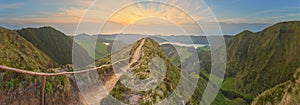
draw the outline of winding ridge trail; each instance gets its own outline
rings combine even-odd
[[[95,87],[96,88],[89,91],[86,91],[85,96],[84,94],[86,101],[90,102],[88,104],[98,105],[101,101],[104,98],[108,95],[111,90],[112,92],[112,90],[116,84],[118,80],[118,79],[123,73],[124,72],[126,72],[126,71],[130,66],[131,65],[139,60],[142,54],[142,46],[144,45],[145,39],[142,39],[141,43],[139,45],[135,50],[131,57],[128,58],[131,58],[128,65],[122,66],[124,67],[119,67],[123,72],[122,72],[117,73],[110,77],[110,79],[106,81],[102,81],[104,82],[104,88],[103,86],[99,86]],[[110,65],[129,59],[127,58],[125,59],[119,60],[112,64]]]
[[[131,59],[129,63],[129,65],[131,65],[139,60],[142,54],[142,46],[144,45],[145,39],[143,39],[139,46],[137,48],[134,52]]]
[[[139,60],[142,54],[142,46],[144,45],[145,39],[142,39],[142,41],[131,56],[127,58],[119,60],[111,64],[102,65],[98,67],[81,70],[70,72],[49,73],[38,72],[34,72],[32,71],[19,69],[0,65],[0,69],[3,70],[7,71],[11,71],[19,73],[33,75],[38,76],[42,76],[43,78],[42,85],[43,83],[42,90],[42,99],[44,99],[44,93],[45,85],[44,87],[46,80],[46,76],[54,76],[65,75],[74,74],[85,73],[99,69],[105,67],[111,66],[119,62],[124,61],[130,59],[129,64],[122,67],[121,68],[123,72],[119,72],[119,73],[113,75],[109,80],[105,81],[104,82],[104,86],[100,85],[92,87],[94,89],[89,89],[86,91],[81,91],[84,99],[84,103],[86,104],[99,105],[99,104],[103,98],[107,96],[109,93],[114,87],[118,80],[118,77],[122,75],[130,66],[131,65]],[[42,100],[42,105],[44,105],[44,100]]]
[[[132,56],[131,57],[129,64],[130,65],[125,65],[125,67],[120,67],[123,69],[128,69],[130,66],[131,65],[139,60],[141,56],[142,52],[142,46],[144,45],[145,39],[143,39],[141,43],[139,45],[135,50]],[[113,76],[111,79],[105,82],[105,88],[110,91],[114,88],[114,86],[117,82],[118,80],[117,75],[118,77],[120,76],[124,73],[121,72],[119,73],[118,73],[114,75]],[[126,72],[126,70],[122,70],[125,72]]]

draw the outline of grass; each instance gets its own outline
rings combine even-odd
[[[144,44],[142,48],[143,53],[143,57],[138,61],[138,67],[132,70],[133,71],[136,78],[143,79],[149,78],[150,74],[149,68],[148,65],[152,59],[157,57],[162,59],[164,61],[167,71],[165,79],[163,80],[161,84],[158,84],[158,86],[152,90],[145,92],[140,92],[132,90],[129,88],[124,86],[122,83],[118,82],[116,86],[110,93],[113,96],[118,99],[122,101],[122,100],[125,101],[131,93],[132,94],[141,94],[142,98],[141,97],[140,103],[147,104],[154,103],[159,100],[162,99],[166,98],[171,93],[174,91],[180,78],[180,69],[172,64],[164,54],[163,50],[160,48],[159,44],[154,41],[151,39],[146,38]],[[128,51],[129,51],[129,54],[133,54],[135,48],[136,49],[139,45],[140,42],[141,44],[141,40],[126,48],[110,56],[124,55],[120,53],[125,53],[125,56]],[[102,60],[99,62],[107,62]],[[123,57],[117,56],[121,59]],[[106,59],[109,60],[111,59]]]
[[[3,65],[15,68],[28,70],[38,72],[47,72],[46,68],[56,66],[57,64],[53,62],[53,60],[47,55],[34,46],[34,45],[22,37],[16,32],[11,30],[5,29],[0,27],[0,50],[1,48],[0,55],[0,65]],[[1,87],[0,88],[2,90],[8,91],[17,89],[18,88],[25,88],[29,86],[32,86],[37,83],[38,79],[37,77],[11,72],[5,72],[1,70],[2,74],[1,72],[2,79],[0,83]]]
[[[252,103],[254,105],[259,105],[271,103],[274,104],[279,104],[284,95],[286,90],[291,84],[290,82],[286,82],[281,84],[280,84],[276,86],[273,88],[269,89],[262,93],[257,96]]]
[[[283,104],[296,105],[300,103],[300,81],[300,67],[294,74],[292,79],[286,82],[279,84],[274,87],[267,90],[258,95],[254,100],[252,104],[253,105],[271,104]]]
[[[288,81],[300,64],[300,56],[299,58],[300,50],[295,46],[300,46],[300,21],[292,21],[288,22],[284,22],[278,23],[263,30],[259,32],[254,33],[249,31],[245,31],[237,35],[232,39],[230,41],[226,48],[227,48],[227,66],[226,76],[236,78],[235,81],[236,88],[243,93],[250,94],[254,96],[266,90],[275,86],[280,83]]]
[[[90,56],[95,56],[95,59],[98,60],[103,58],[109,54],[107,47],[109,47],[101,42],[97,41],[96,40],[96,45],[95,45],[91,45],[91,42],[89,42],[93,39],[90,39],[94,37],[89,36],[85,36],[79,39],[77,39],[77,43],[80,45],[87,51]],[[94,47],[94,46],[95,46],[95,50]]]
[[[202,96],[207,85],[207,80],[205,79],[201,76],[199,76],[198,81],[197,87],[192,96],[189,103],[187,104],[190,105],[199,105],[200,101],[202,98]],[[223,95],[221,91],[220,91],[215,98],[211,104],[212,105],[247,105],[247,101],[246,103],[243,99],[240,98],[230,99]],[[206,75],[207,77],[207,74],[203,74]],[[207,78],[206,76],[205,78]]]
[[[218,81],[223,81],[223,79],[214,75],[209,74],[204,70],[200,70],[200,72],[205,78],[209,79],[212,83],[217,84],[220,82]]]
[[[221,87],[222,90],[226,97],[232,98],[236,98],[237,97],[242,98],[246,100],[250,103],[253,99],[255,96],[248,94],[244,94],[246,93],[241,92],[235,88],[234,82],[235,82],[234,78],[226,78],[223,82],[222,86]]]
[[[106,45],[101,43],[96,42],[98,43],[96,43],[95,56],[96,54],[95,59],[100,59],[108,55],[109,53]]]

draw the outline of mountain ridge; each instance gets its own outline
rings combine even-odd
[[[54,72],[58,70],[49,69],[59,65],[53,61],[48,55],[36,47],[31,43],[24,38],[20,36],[17,32],[4,28],[0,27],[0,65],[3,65],[26,70],[37,72]],[[42,79],[37,76],[34,76],[7,71],[1,70],[0,73],[0,100],[1,104],[8,104],[12,105],[25,104],[39,104],[39,96],[41,84],[39,83]],[[67,85],[69,81],[63,76],[59,76],[55,78],[48,78],[46,85],[46,93],[49,97],[48,96],[49,100],[47,101],[49,104],[66,103],[66,101],[55,102],[55,100],[65,99],[66,100],[72,100],[72,97],[66,97],[71,95],[63,89],[69,89]],[[60,95],[53,95],[58,93]]]
[[[179,92],[175,89],[182,86],[178,86],[179,80],[183,74],[187,73],[186,71],[181,71],[178,67],[174,66],[165,54],[165,53],[157,42],[152,39],[148,38],[144,38],[136,42],[128,47],[126,47],[118,52],[106,57],[103,59],[96,62],[96,65],[110,64],[115,60],[109,61],[111,58],[118,57],[117,59],[126,59],[126,57],[122,57],[122,55],[130,55],[130,57],[135,53],[135,49],[139,49],[141,43],[145,42],[142,47],[141,58],[136,61],[136,63],[128,63],[132,69],[127,69],[133,73],[128,76],[120,76],[120,79],[113,88],[112,91],[109,92],[112,96],[105,97],[101,102],[103,104],[121,104],[115,100],[111,100],[113,97],[125,103],[134,104],[153,104],[164,99],[168,97],[172,92],[177,91],[176,95],[182,94],[182,96],[187,95],[188,91],[192,89],[181,90],[185,92]],[[164,67],[152,68],[147,67],[149,63],[149,65],[155,65],[155,61],[158,64],[166,64],[166,76],[157,87],[152,90],[146,91],[142,91],[140,92],[134,89],[144,89],[138,85],[130,85],[130,80],[134,80],[134,76],[139,79],[143,80],[147,80],[151,76],[150,72],[157,71],[155,70],[160,69],[164,68]],[[197,84],[186,84],[186,86],[190,86],[191,88],[195,85],[196,91],[192,95],[191,99],[185,100],[190,104],[199,104],[202,96],[206,87],[206,80],[199,76],[185,77],[187,78],[194,78],[198,79]],[[230,100],[225,97],[219,92],[216,99],[212,104],[215,105],[222,103],[230,104],[237,103],[244,103],[240,100]],[[102,74],[112,75],[113,73],[108,72],[117,72],[123,70],[118,70],[118,68],[123,68],[123,66],[127,64],[123,62],[123,63],[118,64],[113,68],[116,69],[112,71],[113,67],[109,67],[104,69],[98,70],[100,77],[106,76]],[[173,99],[174,102],[182,102],[180,98],[176,97],[179,99]],[[159,57],[165,63],[163,63],[155,57]],[[164,75],[164,73],[158,70],[160,75]],[[187,74],[188,76],[193,75],[191,74]],[[127,60],[132,61],[130,58]],[[105,78],[101,79],[105,81]],[[125,80],[129,78],[129,80]]]
[[[300,58],[296,55],[300,54],[300,50],[297,49],[297,46],[300,46],[300,21],[294,21],[290,22],[284,22],[278,23],[263,30],[259,32],[254,33],[245,31],[237,35],[231,40],[227,46],[227,52],[228,56],[227,69],[226,76],[235,78],[234,83],[236,89],[245,93],[254,95],[274,86],[279,83],[287,81],[289,78],[300,64],[300,63],[296,62],[300,60]]]
[[[25,28],[18,30],[15,31],[19,33],[19,34],[38,48],[40,49],[48,55],[56,62],[59,64],[63,65],[68,64],[72,64],[72,50],[73,46],[76,46],[78,53],[81,53],[82,57],[82,59],[86,59],[85,58],[84,56],[88,56],[87,52],[79,45],[77,43],[73,43],[73,40],[67,36],[63,33],[50,26],[45,26],[47,27],[33,28]]]

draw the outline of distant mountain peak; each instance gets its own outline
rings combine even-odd
[[[243,31],[239,34],[244,34],[248,33],[252,34],[253,32],[249,30],[245,30]]]
[[[274,26],[278,25],[282,25],[295,24],[300,24],[300,21],[286,21],[284,22],[280,22],[275,24]]]
[[[290,30],[295,29],[300,27],[300,21],[288,21],[284,22],[280,22],[273,25],[263,30],[262,32],[276,30],[278,31],[283,30]]]

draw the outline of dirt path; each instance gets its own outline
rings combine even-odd
[[[145,39],[142,40],[142,41],[135,51],[132,56],[132,59],[130,60],[129,65],[131,65],[139,60],[141,56],[142,52],[142,46],[144,45]]]
[[[103,98],[107,96],[112,89],[113,89],[117,82],[119,77],[123,74],[121,71],[120,73],[114,74],[109,80],[105,82],[104,87],[103,86],[99,86],[91,91],[86,91],[84,96],[86,101],[90,103],[87,104],[90,104],[95,105],[93,104],[99,105],[99,104]],[[141,56],[142,52],[142,46],[144,45],[145,39],[143,39],[141,43],[139,45],[135,50],[129,62],[129,65],[126,65],[126,67],[121,67],[121,69],[127,69],[131,65],[139,60]],[[120,61],[115,62],[116,63]]]
[[[1,65],[0,64],[0,69],[11,71],[24,74],[27,74],[39,76],[44,76],[44,77],[48,76],[52,76],[65,75],[72,80],[74,78],[72,78],[67,75],[72,74],[87,73],[91,71],[97,70],[97,69],[113,65],[117,63],[122,61],[127,60],[130,58],[129,64],[122,67],[119,68],[121,68],[123,72],[121,72],[117,73],[112,76],[111,76],[109,80],[105,82],[104,86],[100,85],[96,85],[91,89],[85,91],[81,91],[81,93],[84,97],[79,96],[81,101],[81,98],[83,103],[83,100],[86,104],[90,104],[94,105],[94,104],[98,105],[101,100],[109,94],[109,93],[114,87],[118,80],[118,76],[119,78],[130,66],[131,65],[139,60],[142,54],[142,46],[144,45],[145,39],[142,40],[142,41],[131,56],[127,58],[119,60],[111,64],[104,65],[97,67],[83,70],[70,72],[66,72],[50,73],[35,72],[26,70],[18,69]]]
[[[129,65],[126,66],[128,67],[120,67],[124,69],[130,68],[129,67],[129,66],[136,62],[140,59],[142,52],[142,46],[144,45],[145,39],[143,39],[139,46],[136,48],[130,60]],[[118,76],[119,78],[123,73],[121,72],[119,73],[118,73],[112,76],[110,80],[108,80],[105,84],[105,88],[109,91],[111,91],[114,87],[118,80]]]

